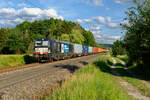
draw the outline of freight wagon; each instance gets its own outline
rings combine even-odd
[[[59,41],[55,39],[44,37],[46,38],[40,38],[36,40],[34,47],[34,56],[38,61],[47,60],[45,61],[50,61],[64,59],[80,56],[81,56],[97,53],[106,52],[106,50],[104,49],[99,48],[95,47],[93,47],[77,44],[72,43],[64,41]]]
[[[82,45],[78,44],[73,44],[73,48],[74,46],[73,51],[75,52],[72,52],[76,58],[76,56],[81,56],[82,54]]]
[[[88,55],[88,53],[89,47],[84,45],[82,47],[82,55]]]
[[[93,48],[89,46],[88,49],[88,54],[92,54],[92,52]]]

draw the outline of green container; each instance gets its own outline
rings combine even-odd
[[[88,53],[92,53],[92,47],[89,47],[88,52]]]

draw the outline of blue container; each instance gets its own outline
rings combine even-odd
[[[69,44],[64,44],[64,53],[69,53]]]
[[[82,53],[88,53],[88,46],[83,45],[82,47],[83,49],[82,48]]]

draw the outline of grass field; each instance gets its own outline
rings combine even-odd
[[[34,62],[33,57],[28,55],[0,55],[0,70],[2,68],[6,68],[10,67],[19,66],[30,63]]]
[[[64,82],[62,85],[62,87],[55,90],[50,94],[50,96],[45,97],[41,97],[41,100],[132,100],[134,99],[129,96],[128,96],[126,92],[120,85],[116,80],[116,77],[111,74],[110,73],[110,67],[109,67],[112,62],[112,59],[109,57],[111,56],[100,56],[97,61],[92,64],[90,64],[86,67],[82,68],[75,72],[75,74],[69,80]]]

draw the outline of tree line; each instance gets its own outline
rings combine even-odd
[[[112,48],[112,50],[116,51],[113,53],[118,52],[113,49],[118,47],[121,51],[120,47],[121,48],[125,48],[126,50],[126,52],[129,58],[129,62],[132,63],[137,63],[141,68],[145,70],[149,70],[150,72],[150,65],[149,61],[150,53],[150,1],[148,0],[142,0],[144,1],[138,0],[134,0],[134,2],[136,5],[136,6],[129,8],[127,12],[126,11],[127,18],[124,19],[128,21],[128,23],[126,24],[122,24],[122,28],[124,29],[126,34],[125,35],[123,40],[121,41],[122,43],[118,45],[116,45],[117,41],[113,44],[114,48]],[[119,49],[115,49],[117,50]]]
[[[40,37],[44,37],[48,36],[52,38],[54,38],[58,40],[62,40],[74,43],[76,43],[84,45],[94,46],[98,46],[98,45],[95,41],[93,34],[89,31],[87,31],[78,24],[70,21],[67,21],[58,19],[50,18],[51,19],[47,19],[38,21],[31,22],[25,21],[20,24],[16,25],[16,27],[14,28],[0,28],[0,53],[3,54],[13,54],[32,53],[33,51],[34,43],[36,39]]]
[[[119,40],[118,40],[114,42],[112,48],[112,55],[114,56],[121,55],[125,55],[126,53],[126,52],[123,41]]]

